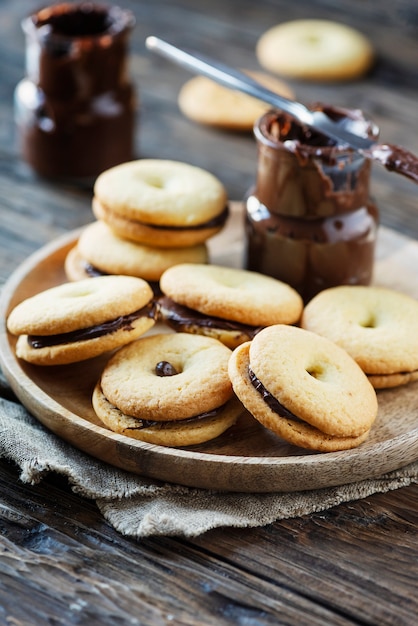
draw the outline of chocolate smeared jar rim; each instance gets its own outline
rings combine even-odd
[[[77,3],[64,2],[49,6],[41,9],[22,20],[22,28],[25,34],[36,36],[40,41],[61,42],[88,41],[101,40],[107,37],[113,37],[131,30],[135,25],[135,18],[132,12],[117,6],[84,1]]]
[[[318,159],[331,165],[340,159],[355,155],[359,158],[363,158],[346,143],[340,143],[296,120],[287,114],[277,110],[270,110],[260,117],[254,125],[254,135],[258,142],[274,149],[284,149],[295,155],[301,160]],[[361,110],[332,106],[319,103],[309,105],[309,110],[318,110],[322,111],[338,124],[355,134],[377,140],[379,133],[379,128],[371,121],[366,118]]]

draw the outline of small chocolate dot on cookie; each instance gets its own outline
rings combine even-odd
[[[155,369],[157,376],[164,377],[169,376],[173,376],[179,373],[174,366],[170,363],[166,361],[159,361],[156,366]]]

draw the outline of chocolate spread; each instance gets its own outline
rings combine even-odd
[[[258,145],[258,159],[256,183],[246,199],[246,268],[272,276],[293,286],[306,302],[323,289],[342,284],[369,284],[372,277],[375,243],[378,220],[378,209],[369,198],[370,160],[358,153],[300,124],[288,116],[272,110],[261,118],[254,129]],[[322,106],[326,113],[342,124],[346,124],[348,117],[359,133],[374,139],[378,133],[376,127],[365,119],[360,112]]]
[[[157,230],[178,231],[185,231],[200,230],[210,228],[216,228],[224,225],[229,215],[229,208],[228,204],[219,214],[207,221],[196,224],[186,225],[166,225],[143,222],[130,218],[126,218],[128,221]]]
[[[418,159],[415,155],[400,147],[392,144],[377,144],[370,149],[370,151],[366,151],[365,154],[369,154],[371,159],[378,161],[385,166],[388,171],[392,171],[403,175],[418,183]]]
[[[169,420],[165,421],[149,420],[138,419],[139,424],[135,427],[130,427],[125,430],[139,430],[151,427],[160,430],[167,428],[174,425],[181,425],[199,421],[208,420],[219,415],[224,409],[226,405],[221,406],[206,412],[193,416],[179,420]]]
[[[101,270],[95,266],[84,260],[81,260],[82,266],[87,277],[94,278],[94,277],[103,276],[109,275],[109,273]],[[147,281],[151,288],[153,292],[154,296],[158,297],[162,294],[159,285],[159,281],[151,281],[147,280]]]
[[[88,277],[92,278],[101,276],[110,275],[106,272],[104,272],[86,261],[83,261],[83,268]]]
[[[126,70],[127,40],[134,23],[133,15],[128,11],[87,2],[76,4],[63,2],[41,10],[24,20],[22,24],[26,37],[27,59],[27,77],[20,82],[15,91],[15,113],[23,157],[37,173],[43,176],[70,179],[83,179],[95,177],[105,169],[133,158],[133,147],[136,99],[133,87],[128,80]]]
[[[204,314],[177,303],[167,296],[162,296],[157,303],[158,316],[176,331],[194,326],[205,328],[219,329],[234,332],[239,332],[244,334],[250,338],[254,337],[256,333],[260,331],[262,327],[256,327]]]
[[[250,381],[253,386],[256,390],[262,397],[271,410],[276,413],[281,417],[301,422],[300,418],[290,411],[283,405],[268,391],[250,368],[248,368],[248,373]]]
[[[208,221],[197,224],[189,225],[182,225],[180,226],[172,225],[146,224],[146,225],[156,229],[177,230],[199,230],[209,228],[214,228],[219,227],[224,225],[229,215],[229,209],[228,204],[223,210],[223,211]]]
[[[139,310],[128,315],[122,316],[107,322],[86,328],[72,331],[66,333],[51,335],[28,335],[28,342],[31,347],[35,349],[40,349],[46,347],[76,342],[89,340],[115,332],[122,329],[128,331],[132,330],[132,322],[141,317],[148,317],[153,318],[155,314],[154,305],[152,302]]]

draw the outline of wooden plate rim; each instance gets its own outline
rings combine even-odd
[[[373,458],[381,458],[382,452],[387,456],[383,471],[390,471],[398,469],[407,463],[399,464],[398,453],[404,451],[407,445],[411,453],[408,458],[408,463],[418,459],[418,427],[400,435],[365,448],[360,447],[347,451],[278,457],[264,457],[234,456],[163,447],[132,439],[95,424],[63,407],[57,400],[40,389],[22,369],[10,346],[9,335],[6,326],[6,319],[14,294],[25,277],[39,264],[52,255],[74,244],[82,229],[79,228],[63,235],[33,253],[13,272],[3,287],[0,297],[0,362],[5,376],[23,405],[25,406],[26,394],[31,395],[31,388],[35,386],[39,408],[35,417],[52,431],[56,432],[44,418],[42,410],[54,411],[62,419],[76,425],[79,430],[92,433],[119,446],[121,450],[134,450],[173,462],[181,460],[180,469],[184,464],[230,465],[238,466],[244,471],[243,480],[236,485],[226,484],[220,479],[219,484],[206,485],[199,480],[187,479],[177,476],[175,481],[190,486],[235,491],[246,491],[247,472],[249,467],[257,468],[260,475],[267,470],[279,480],[275,483],[261,486],[259,491],[287,491],[286,487],[287,477],[303,466],[311,472],[322,472],[322,467],[333,464],[341,469],[358,465],[366,456],[368,460],[368,467],[373,466]],[[307,490],[321,487],[341,485],[337,478],[322,481],[313,475],[311,486],[304,484],[299,487],[294,484],[289,491]],[[372,478],[382,474],[382,464],[375,475],[372,470],[366,473],[353,471],[351,483],[363,478]],[[144,471],[125,466],[123,459],[118,466],[131,472],[140,474]],[[145,470],[145,475],[158,479],[167,480],[165,471],[159,476]],[[94,452],[79,445],[73,440],[68,440],[71,444],[95,456]],[[257,491],[253,484],[248,491]]]

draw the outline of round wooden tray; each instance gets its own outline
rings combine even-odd
[[[100,423],[91,406],[91,393],[108,356],[68,366],[46,367],[33,366],[17,359],[14,352],[15,340],[6,330],[6,319],[9,312],[18,302],[42,290],[65,281],[63,266],[65,256],[80,234],[78,230],[62,237],[41,249],[26,260],[12,275],[4,287],[0,300],[0,361],[5,375],[22,404],[43,424],[61,438],[97,458],[128,471],[152,478],[190,486],[220,490],[251,492],[298,491],[338,485],[379,476],[384,473],[404,466],[418,459],[418,384],[378,392],[379,408],[378,417],[367,441],[356,449],[333,453],[311,453],[287,444],[261,426],[244,409],[236,425],[220,437],[206,444],[182,449],[174,449],[145,443],[111,432]],[[375,281],[417,295],[418,243],[382,228]],[[240,208],[235,205],[227,228],[210,242],[211,261],[225,265],[240,266],[243,235]]]

